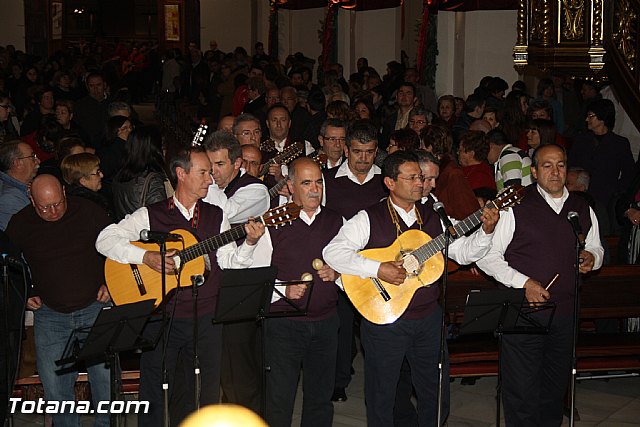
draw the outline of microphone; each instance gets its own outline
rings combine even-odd
[[[193,275],[191,276],[192,284],[198,287],[202,286],[205,282],[205,279],[203,275],[199,274],[197,275]]]
[[[436,202],[433,206],[433,210],[439,215],[443,223],[451,236],[458,237],[454,227],[449,218],[445,210],[443,202]]]
[[[182,239],[182,236],[178,234],[164,232],[152,231],[146,229],[142,229],[140,233],[140,240],[147,242],[152,241],[162,242],[170,240],[178,240]]]
[[[579,217],[578,213],[574,211],[570,211],[567,216],[568,221],[571,223],[574,232],[578,240],[581,247],[585,247],[585,236],[583,233],[581,226],[579,222]]]
[[[7,266],[11,266],[19,268],[23,268],[25,266],[25,262],[22,259],[10,256],[6,253],[2,253],[0,256],[2,260],[2,263]]]

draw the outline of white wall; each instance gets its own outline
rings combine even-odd
[[[481,78],[487,75],[503,77],[510,85],[519,78],[513,64],[512,52],[517,36],[517,11],[512,11],[479,11],[466,13],[466,35],[465,42],[466,46],[465,57],[465,96],[471,93],[477,86]]]
[[[253,50],[253,45],[251,41],[251,4],[253,0],[201,0],[200,5],[201,15],[200,19],[201,25],[201,45],[203,50],[208,50],[210,40],[217,40],[220,51],[227,52],[231,52],[238,46],[242,46],[251,54]]]
[[[326,8],[313,8],[315,9],[291,10],[280,10],[279,15],[279,57],[282,63],[287,56],[301,51],[306,57],[316,60],[321,53],[322,47],[318,40],[318,31],[321,27],[320,21],[324,20]]]
[[[0,3],[2,12],[0,14],[0,44],[4,46],[8,44],[12,44],[19,50],[26,51],[25,42],[24,9],[23,0],[2,0]]]
[[[482,77],[489,75],[503,77],[510,85],[519,77],[513,66],[512,50],[516,40],[516,29],[517,11],[476,11],[467,13],[442,12],[438,13],[438,67],[436,77],[436,95],[450,94],[465,97],[472,93]]]
[[[386,70],[386,63],[393,60],[400,61],[401,43],[400,37],[401,19],[400,7],[397,8],[366,11],[360,11],[356,13],[355,28],[353,33],[355,38],[355,47],[351,62],[344,62],[345,68],[345,77],[351,72],[355,72],[355,63],[358,57],[364,56],[368,59],[369,65],[375,68],[381,76],[385,74]],[[347,63],[352,67],[350,72]]]

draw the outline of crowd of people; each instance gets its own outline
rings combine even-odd
[[[357,254],[362,249],[387,247],[407,230],[420,230],[433,237],[443,233],[443,223],[432,205],[441,201],[455,223],[483,210],[479,227],[453,241],[448,255],[461,264],[474,264],[506,286],[525,289],[528,302],[555,302],[557,309],[548,339],[528,336],[504,339],[504,411],[508,425],[560,425],[570,365],[570,329],[573,312],[573,233],[566,213],[577,212],[586,240],[579,272],[600,268],[607,255],[601,243],[602,235],[621,234],[623,262],[637,263],[640,246],[640,175],[627,139],[615,134],[615,104],[599,95],[599,84],[554,75],[540,80],[534,94],[520,80],[510,85],[500,77],[485,77],[467,98],[437,94],[419,81],[419,72],[405,63],[391,61],[382,75],[363,58],[357,60],[357,71],[345,78],[341,63],[313,73],[315,61],[297,52],[281,64],[257,42],[251,56],[242,46],[227,54],[212,41],[205,52],[192,43],[185,55],[177,48],[159,55],[156,46],[86,46],[74,52],[37,59],[6,45],[0,52],[0,170],[0,230],[22,254],[31,271],[32,285],[26,306],[34,312],[37,367],[48,400],[73,400],[73,370],[60,376],[53,362],[62,354],[69,330],[90,324],[110,299],[102,267],[104,258],[161,271],[161,253],[132,245],[144,228],[164,232],[185,229],[202,241],[243,223],[246,236],[208,253],[206,280],[200,289],[195,322],[191,292],[177,292],[168,298],[172,320],[168,342],[142,354],[140,399],[151,401],[151,412],[140,416],[140,423],[162,425],[162,358],[168,363],[171,421],[177,423],[196,407],[190,370],[193,356],[193,325],[197,324],[202,380],[200,403],[233,402],[261,413],[271,426],[290,426],[300,370],[304,371],[302,425],[332,425],[333,402],[346,401],[358,335],[364,352],[367,417],[369,426],[435,425],[441,308],[439,281],[416,292],[402,317],[384,326],[360,317],[342,288],[340,274],[375,278],[400,287],[409,274],[400,260],[374,261]],[[256,321],[212,326],[223,269],[277,266],[279,281],[292,282],[272,298],[271,309],[284,309],[293,301],[308,306],[306,315],[266,320],[265,365],[269,366],[265,390],[261,390],[260,332]],[[132,104],[153,97],[158,104],[179,102],[196,107],[194,126],[204,118],[211,129],[200,145],[185,141],[169,148],[162,126],[140,121]],[[270,229],[254,219],[289,200],[302,208],[290,226]],[[515,184],[526,186],[526,198],[518,207],[499,213],[490,203],[500,191]],[[108,400],[108,376],[103,362],[96,362],[89,371],[94,399]],[[55,425],[78,425],[77,414],[54,415]],[[171,251],[165,258],[167,270],[180,269],[179,258]],[[442,415],[448,414],[448,379],[444,380]],[[144,334],[156,336],[163,324],[149,323]],[[552,290],[544,287],[557,272],[560,276]],[[412,392],[417,396],[417,409],[409,402]]]

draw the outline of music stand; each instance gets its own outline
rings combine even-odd
[[[143,338],[142,332],[154,309],[155,299],[150,299],[134,303],[117,306],[108,306],[102,308],[92,326],[75,329],[70,336],[61,359],[55,362],[58,367],[71,363],[75,365],[80,361],[99,361],[104,358],[109,363],[111,388],[110,393],[111,400],[115,401],[119,396],[118,367],[118,353],[122,351],[152,347],[153,343]],[[111,425],[118,425],[118,415],[111,413]]]
[[[222,281],[218,296],[216,309],[213,323],[232,323],[246,321],[253,321],[258,322],[261,331],[261,364],[262,368],[261,383],[262,390],[261,397],[261,415],[264,416],[266,409],[266,374],[269,369],[266,365],[265,348],[266,333],[264,320],[268,318],[298,316],[306,315],[313,287],[311,281],[292,281],[275,283],[277,272],[277,266],[243,269],[223,269]],[[289,286],[296,284],[307,284],[309,292],[303,307],[288,298],[279,290],[273,286]],[[270,306],[273,293],[285,301],[290,308],[272,311]]]
[[[473,290],[468,294],[464,312],[464,321],[460,330],[460,335],[492,332],[498,339],[498,382],[496,388],[496,426],[500,427],[501,399],[501,357],[502,339],[504,334],[545,334],[549,332],[555,309],[555,303],[530,303],[525,300],[525,289],[499,289]]]

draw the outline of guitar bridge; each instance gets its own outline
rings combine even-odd
[[[138,288],[140,295],[143,296],[147,294],[147,292],[143,282],[137,265],[135,264],[130,264],[134,279]]]
[[[372,278],[371,280],[373,281],[374,285],[384,300],[386,302],[390,301],[391,297],[386,290],[378,278]]]

